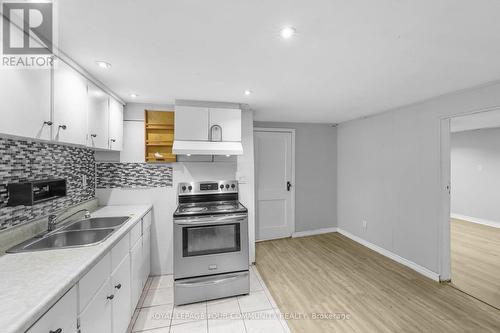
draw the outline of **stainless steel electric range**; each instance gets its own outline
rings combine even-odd
[[[238,181],[209,181],[205,182],[180,183],[178,189],[178,207],[174,214],[174,305],[179,305],[249,293],[249,262],[248,239],[248,215],[247,210],[238,200]]]

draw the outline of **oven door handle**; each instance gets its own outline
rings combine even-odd
[[[234,222],[242,222],[246,221],[246,217],[242,216],[238,217],[233,216],[229,217],[211,217],[196,219],[197,220],[189,219],[182,219],[174,220],[174,223],[178,225],[209,225],[222,224],[226,224]]]
[[[210,286],[228,282],[242,278],[242,277],[247,274],[234,274],[236,275],[232,275],[219,279],[206,281],[196,282],[178,282],[176,285],[180,287],[197,287]]]

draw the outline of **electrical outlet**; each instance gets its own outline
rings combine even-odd
[[[87,188],[88,185],[87,180],[87,175],[82,175],[82,187],[83,189]]]
[[[368,221],[364,220],[362,222],[363,231],[366,231],[367,229],[367,222]]]

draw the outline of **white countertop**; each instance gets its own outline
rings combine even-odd
[[[103,257],[119,239],[131,229],[152,207],[151,205],[139,205],[137,206],[109,206],[101,207],[92,214],[93,217],[131,216],[132,218],[122,226],[104,242],[97,245],[83,247],[11,254],[0,257],[0,327],[2,333],[17,333],[24,332],[53,305]]]

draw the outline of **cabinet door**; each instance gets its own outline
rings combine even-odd
[[[43,124],[51,119],[51,77],[50,70],[46,69],[2,69],[0,76],[0,133],[31,138],[50,140],[50,136],[51,126]]]
[[[109,149],[117,151],[121,151],[123,148],[123,105],[112,97],[110,97],[109,108]]]
[[[241,110],[237,109],[226,109],[210,108],[210,128],[214,125],[219,125],[222,129],[222,141],[234,141],[241,142]]]
[[[80,333],[111,332],[112,306],[112,294],[110,279],[108,279],[85,309],[80,315]]]
[[[56,65],[54,71],[54,106],[53,129],[53,139],[56,141],[84,145],[86,144],[87,126],[87,80],[67,64],[59,60]]]
[[[52,307],[25,333],[39,333],[56,332],[59,330],[64,333],[77,333],[77,298],[76,287],[74,287],[69,291]]]
[[[174,134],[175,140],[188,140],[207,141],[208,137],[209,117],[208,108],[184,106],[175,106],[175,129]]]
[[[132,248],[130,256],[131,264],[131,294],[132,308],[135,308],[139,300],[142,290],[142,273],[141,275],[142,269],[142,236]]]
[[[143,248],[142,252],[143,256],[142,267],[142,282],[144,286],[150,274],[151,249],[151,245],[150,238],[151,234],[150,232],[151,228],[147,226],[143,233]]]
[[[133,311],[131,304],[131,285],[130,283],[131,279],[130,258],[128,253],[127,255],[112,274],[111,278],[114,297],[113,302],[112,309],[113,333],[126,333]]]
[[[87,142],[89,147],[104,149],[108,149],[109,109],[109,96],[99,88],[91,83],[88,83],[88,138]]]

